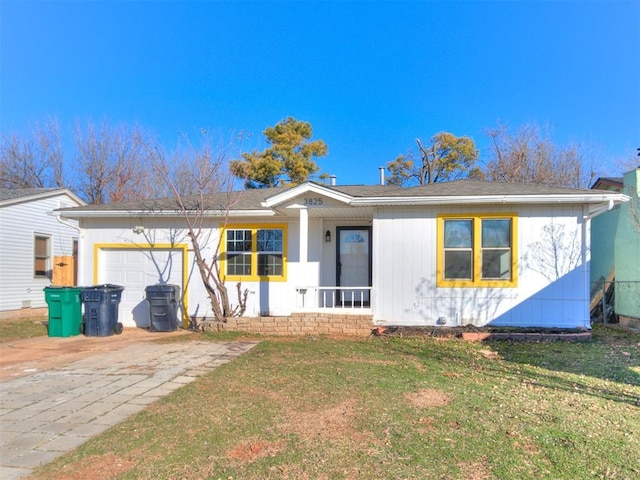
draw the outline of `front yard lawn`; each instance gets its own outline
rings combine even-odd
[[[445,341],[426,337],[380,337],[365,339],[300,338],[266,339],[246,355],[207,374],[69,454],[35,472],[33,478],[188,479],[560,479],[640,479],[640,336],[601,326],[594,330],[594,341],[579,343],[467,343],[457,339]]]
[[[0,343],[41,336],[45,336],[48,334],[47,325],[47,317],[34,316],[25,318],[0,320]]]

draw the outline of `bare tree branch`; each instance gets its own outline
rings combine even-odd
[[[29,137],[22,137],[15,133],[7,134],[2,137],[0,149],[0,186],[7,188],[58,188],[71,186],[71,180],[65,177],[60,129],[56,119],[52,118],[34,126]]]
[[[98,128],[89,122],[84,130],[76,124],[77,163],[81,176],[78,182],[79,191],[92,203],[99,204],[144,199],[154,195],[150,177],[147,145],[151,143],[140,127],[121,125],[114,127],[105,122]]]
[[[543,133],[537,125],[523,125],[516,133],[512,133],[503,125],[499,124],[496,128],[488,130],[487,134],[491,138],[492,158],[488,163],[485,170],[486,178],[492,181],[519,183],[530,183],[577,188],[588,188],[596,177],[597,154],[591,152],[587,155],[587,149],[576,145],[572,145],[566,148],[559,148],[551,140],[547,133]]]
[[[199,148],[195,148],[189,143],[171,158],[180,160],[179,165],[188,167],[183,170],[176,170],[176,163],[168,160],[166,155],[157,147],[150,149],[152,160],[157,173],[176,200],[179,213],[184,220],[188,237],[194,252],[195,260],[202,283],[209,298],[211,307],[216,321],[224,323],[229,316],[240,316],[245,313],[248,295],[248,289],[242,290],[240,283],[236,284],[237,296],[237,304],[233,305],[230,301],[227,288],[219,264],[221,243],[223,239],[221,233],[228,222],[229,212],[235,201],[230,192],[232,184],[229,173],[225,171],[225,156],[223,151],[214,151],[209,140],[205,139]],[[218,229],[219,234],[211,256],[205,259],[204,251],[208,246],[210,239],[204,222],[206,213],[214,207],[208,203],[208,193],[227,191],[227,201],[225,205],[217,206],[223,220]]]

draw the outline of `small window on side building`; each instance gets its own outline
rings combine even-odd
[[[34,277],[49,277],[51,269],[50,248],[50,237],[42,235],[35,235],[34,240]]]

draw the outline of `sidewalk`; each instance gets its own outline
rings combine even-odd
[[[27,477],[33,468],[45,464],[85,443],[89,438],[104,431],[173,391],[193,381],[196,377],[230,361],[255,346],[257,342],[215,343],[189,340],[169,343],[130,343],[105,352],[92,352],[83,358],[65,364],[53,365],[45,371],[27,372],[14,372],[12,379],[0,379],[0,470],[0,479],[9,480]]]

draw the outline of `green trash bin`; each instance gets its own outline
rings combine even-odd
[[[67,337],[81,334],[82,316],[81,287],[59,287],[51,286],[44,288],[45,298],[48,308],[48,337]]]

